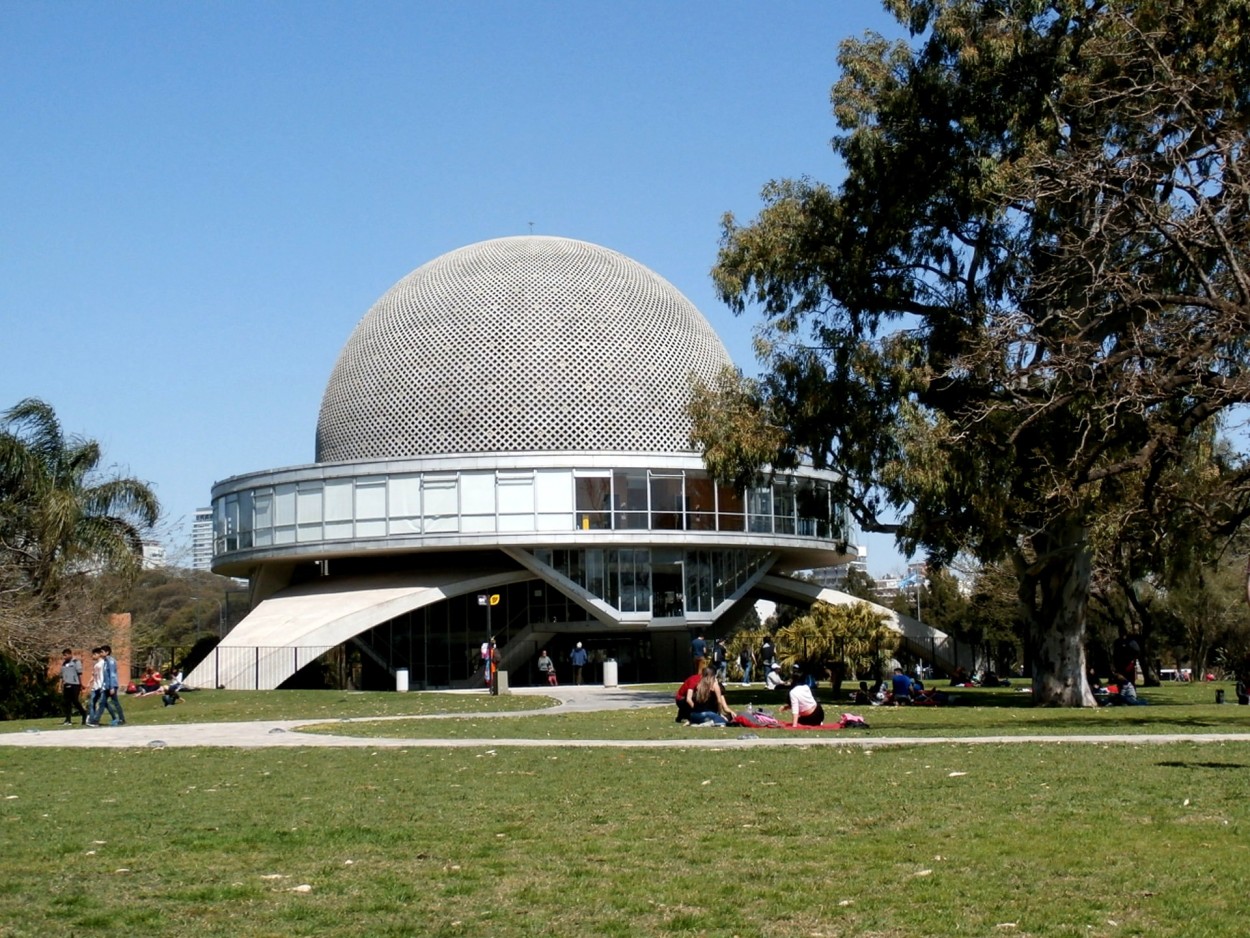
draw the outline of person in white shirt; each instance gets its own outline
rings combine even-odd
[[[796,672],[795,677],[788,694],[788,702],[782,705],[781,710],[791,710],[793,718],[792,726],[818,726],[824,723],[824,711],[820,703],[816,701],[811,688],[800,673]]]
[[[785,687],[785,682],[781,673],[781,669],[779,664],[775,663],[770,666],[765,678],[765,685],[767,690],[775,690]]]
[[[104,681],[105,664],[103,650],[99,647],[95,647],[91,651],[93,661],[91,691],[89,701],[89,714],[86,721],[87,726],[99,726],[99,718],[105,706],[105,694]]]

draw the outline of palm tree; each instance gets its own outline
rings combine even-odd
[[[65,436],[51,405],[30,397],[0,415],[0,563],[5,583],[37,598],[44,607],[56,606],[59,593],[68,578],[106,570],[132,578],[142,567],[142,534],[153,527],[161,514],[158,500],[149,486],[139,480],[99,472],[101,450],[97,441]]]
[[[777,632],[778,646],[783,650],[780,656],[783,662],[802,665],[811,668],[828,667],[833,676],[834,688],[836,692],[847,669],[856,674],[872,670],[882,655],[891,655],[898,646],[899,635],[887,625],[885,614],[877,612],[865,602],[839,606],[817,600],[808,611]]]

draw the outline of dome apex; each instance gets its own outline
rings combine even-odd
[[[340,354],[324,394],[317,427],[316,460],[322,462],[493,452],[578,451],[690,452],[690,375],[710,379],[731,360],[703,315],[667,281],[623,254],[567,238],[523,236],[486,241],[454,250],[414,270],[383,295],[361,320]]]

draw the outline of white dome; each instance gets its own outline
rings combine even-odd
[[[340,354],[323,397],[317,428],[316,461],[323,462],[494,452],[584,451],[690,452],[690,376],[711,380],[731,360],[709,323],[679,291],[649,269],[618,253],[589,243],[562,238],[527,236],[486,241],[447,253],[410,273],[386,293],[361,320]]]

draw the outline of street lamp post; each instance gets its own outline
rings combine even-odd
[[[486,654],[483,661],[485,676],[489,686],[489,692],[493,695],[498,694],[497,675],[495,671],[495,654],[496,654],[491,622],[491,613],[492,607],[498,604],[500,599],[499,594],[479,594],[477,598],[478,604],[486,607],[486,640],[485,644]]]

